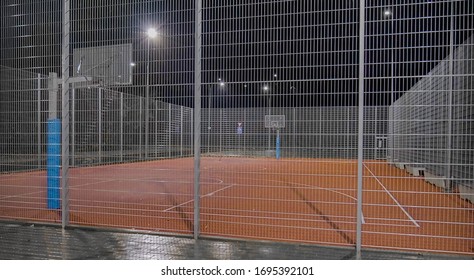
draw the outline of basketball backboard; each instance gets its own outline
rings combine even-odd
[[[271,128],[275,129],[284,128],[285,126],[285,115],[265,115],[265,128]]]
[[[132,83],[132,44],[123,44],[119,45],[113,45],[82,48],[73,49],[73,63],[74,77],[85,77],[88,82],[81,82],[74,85],[76,87],[95,85],[107,86],[120,85],[127,85]]]

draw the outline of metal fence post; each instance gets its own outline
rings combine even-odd
[[[41,166],[41,142],[42,144],[41,137],[41,75],[42,74],[38,73],[37,90],[37,166],[38,170]]]
[[[343,152],[341,152],[341,156],[343,153],[346,159],[350,158],[350,133],[349,135],[350,127],[350,122],[349,122],[351,114],[351,107],[347,107],[346,109],[346,113],[345,122],[346,123],[345,130],[345,142],[344,147],[345,147]]]
[[[322,127],[323,123],[322,116],[323,107],[319,107],[321,108],[318,108],[319,112],[319,134],[318,132],[319,147],[317,155],[314,156],[319,157],[321,157],[322,156],[323,144],[322,131]],[[302,153],[303,155],[304,153],[304,148],[303,146]],[[306,147],[307,143],[305,143],[305,145]],[[323,155],[326,156],[328,155]]]
[[[58,83],[58,78],[56,73],[52,72],[49,73],[48,84],[48,120],[58,118],[58,111],[57,107],[58,99],[58,90],[59,92]]]
[[[172,142],[171,140],[172,136],[171,132],[172,128],[172,121],[171,123],[172,115],[172,107],[170,102],[168,105],[168,157],[171,158],[171,148]]]
[[[156,159],[158,156],[158,101],[156,101],[154,102],[155,106],[155,119],[154,124],[155,122],[154,129],[155,130],[154,133],[154,153]]]
[[[74,166],[75,166],[75,121],[75,91],[74,84],[72,84],[71,95],[72,102],[71,111],[71,118],[72,122],[71,127],[71,165]]]
[[[211,99],[213,94],[212,89],[213,91],[213,86],[211,85],[209,85],[208,94],[208,105],[207,110],[208,118],[207,135],[207,153],[209,157],[211,142],[210,143],[211,134],[211,108],[212,104],[211,103]]]
[[[198,239],[200,234],[200,167],[201,145],[201,65],[202,23],[202,4],[201,0],[195,0],[195,50],[194,71],[195,69],[194,78],[194,112],[195,116],[194,123],[194,186],[194,239]]]
[[[359,31],[359,90],[358,123],[358,153],[357,176],[357,214],[356,237],[356,259],[361,259],[362,231],[362,207],[363,173],[363,149],[364,107],[364,74],[365,33],[365,0],[360,0],[360,8]]]
[[[220,118],[219,125],[219,151],[222,155],[222,133],[223,135],[222,126],[222,122],[223,118],[222,109],[219,109],[219,113],[220,115],[219,120]]]
[[[70,50],[69,46],[70,18],[70,0],[63,0],[63,7],[62,22],[63,20],[62,31],[62,134],[62,167],[61,186],[62,190],[61,194],[62,202],[62,227],[65,228],[69,223],[69,145],[69,58]]]
[[[377,141],[378,133],[379,133],[378,128],[378,110],[376,105],[373,109],[374,109],[374,116],[372,120],[371,120],[374,124],[374,136],[369,139],[373,139],[373,143],[374,143],[372,147],[373,151],[372,155],[372,159],[378,159],[380,152]]]
[[[268,128],[267,131],[267,147],[268,145],[267,150],[270,151],[271,149],[271,128]],[[270,100],[271,100],[269,96],[268,99],[268,115],[271,115],[271,109]]]
[[[445,184],[448,192],[452,192],[452,183],[451,179],[452,167],[452,137],[453,128],[452,130],[453,116],[453,108],[452,110],[453,102],[453,87],[454,83],[453,79],[454,65],[454,35],[454,20],[453,16],[454,12],[454,5],[451,1],[451,6],[450,27],[450,44],[449,67],[449,87],[448,92],[447,117],[448,121],[447,126],[446,157],[446,182]]]
[[[183,126],[183,111],[184,109],[182,105],[180,108],[180,131],[179,129],[180,135],[180,155],[182,158],[183,154],[183,135],[184,131]]]
[[[120,161],[123,162],[123,153],[124,135],[124,114],[123,110],[124,100],[123,101],[124,95],[122,91],[120,94]]]
[[[246,113],[247,115],[247,110],[248,109],[244,108],[243,119],[243,145],[244,155],[246,155],[246,136],[248,132],[247,130],[247,126],[246,119],[247,121]]]
[[[297,152],[296,143],[296,112],[296,108],[293,108],[293,129],[292,134],[293,152],[293,156],[296,156]]]
[[[142,135],[143,131],[142,124],[142,109],[143,97],[140,97],[139,102],[139,123],[138,128],[139,126],[139,159],[142,159]]]
[[[98,88],[98,149],[99,163],[102,163],[102,89],[100,88]]]

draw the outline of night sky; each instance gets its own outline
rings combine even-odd
[[[218,0],[203,2],[203,107],[208,105],[207,96],[212,95],[212,107],[260,107],[268,105],[268,95],[272,96],[271,105],[284,107],[357,105],[358,81],[358,24],[359,18],[358,1],[325,1],[303,0],[296,1]],[[71,52],[76,48],[117,44],[132,43],[136,65],[133,70],[133,85],[117,89],[142,96],[145,84],[147,40],[143,32],[150,26],[156,27],[161,34],[160,40],[151,43],[150,75],[151,95],[168,102],[189,106],[193,106],[194,36],[194,19],[193,0],[141,1],[90,0],[86,1],[71,1]],[[453,1],[404,0],[366,1],[366,105],[389,105],[392,90],[398,98],[448,54],[451,33],[455,47],[472,35],[473,17],[473,1]],[[60,72],[61,1],[1,1],[0,64],[46,74],[51,71]],[[217,85],[218,77],[227,83],[224,89]],[[269,87],[268,93],[261,90],[265,84]],[[388,8],[391,12],[390,17],[383,14]]]

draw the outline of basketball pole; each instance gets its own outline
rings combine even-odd
[[[276,159],[280,159],[280,130],[278,127],[277,131],[276,144]]]

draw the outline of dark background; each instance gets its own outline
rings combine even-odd
[[[209,106],[207,96],[212,95],[211,107],[261,107],[270,105],[287,107],[357,105],[358,96],[359,1],[348,0],[328,1],[300,0],[293,1],[216,0],[203,2],[203,59],[202,63],[203,107]],[[135,65],[133,72],[133,85],[117,88],[122,91],[144,96],[146,80],[147,40],[144,31],[150,26],[156,27],[162,35],[151,43],[150,74],[151,95],[164,101],[193,107],[194,51],[194,1],[186,0],[144,1],[88,0],[83,1],[71,1],[71,53],[76,48],[117,44],[133,43]],[[406,91],[449,54],[451,36],[455,47],[472,35],[473,17],[473,1],[386,0],[366,1],[365,74],[366,105],[388,105]],[[37,73],[60,72],[61,42],[61,0],[2,0],[0,4],[0,65],[28,70]],[[227,83],[223,89],[217,85],[218,77]],[[391,9],[392,16],[383,16],[386,9]],[[268,93],[261,90],[265,84],[269,87]]]

